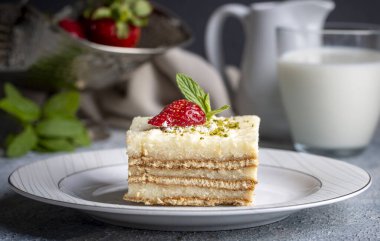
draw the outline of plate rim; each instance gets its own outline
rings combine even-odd
[[[359,169],[365,173],[368,179],[366,184],[352,192],[332,198],[313,202],[289,205],[282,206],[268,207],[242,206],[225,206],[207,207],[167,206],[141,206],[114,204],[119,207],[109,207],[75,203],[39,196],[20,189],[12,183],[11,178],[17,171],[30,165],[36,165],[36,163],[48,161],[52,159],[88,153],[114,152],[126,149],[124,148],[114,148],[112,149],[94,150],[54,156],[23,165],[15,169],[8,177],[8,183],[11,189],[17,193],[28,198],[45,203],[66,207],[73,208],[78,210],[113,213],[124,214],[134,214],[176,216],[223,216],[247,214],[260,214],[278,212],[293,212],[303,209],[327,205],[345,200],[356,196],[368,189],[372,183],[372,178],[368,171],[352,164],[339,160],[327,157],[310,154],[302,153],[286,150],[267,148],[259,148],[267,152],[284,152],[287,154],[293,154],[310,156],[316,158],[328,159],[332,161],[353,167]],[[321,188],[323,188],[323,182],[317,177],[309,173],[294,169],[280,166],[273,166],[282,169],[286,169],[308,175],[322,182]],[[125,164],[127,163],[119,163],[117,164],[105,165],[98,168]],[[65,178],[70,175],[81,172],[77,171],[66,176],[61,179]],[[95,168],[89,168],[81,171],[86,171]],[[59,191],[63,193],[59,187],[57,186]],[[101,202],[85,201],[97,203]],[[271,165],[262,164],[267,166]]]

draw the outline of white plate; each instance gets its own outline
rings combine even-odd
[[[39,201],[80,210],[89,214],[95,218],[113,224],[143,229],[196,231],[205,230],[223,230],[253,227],[278,221],[299,210],[333,203],[344,200],[359,194],[370,186],[371,178],[367,172],[355,166],[332,159],[313,155],[269,149],[260,149],[259,183],[255,192],[256,196],[255,205],[246,207],[223,206],[213,207],[182,207],[146,206],[123,201],[122,196],[127,189],[127,158],[124,149],[115,149],[58,156],[24,166],[14,171],[9,178],[9,182],[13,190],[22,195]]]

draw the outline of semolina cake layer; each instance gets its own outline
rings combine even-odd
[[[179,199],[189,200],[189,203],[182,201],[176,201],[179,202],[183,202],[183,204],[175,204],[178,205],[196,205],[201,202],[201,206],[209,206],[206,201],[209,200],[211,204],[213,199],[214,204],[212,205],[232,204],[233,201],[244,203],[251,203],[253,199],[253,190],[237,190],[215,189],[203,187],[187,186],[168,186],[151,183],[130,183],[128,186],[128,191],[124,196],[124,200],[143,202],[148,205],[150,204],[171,205],[175,205],[172,203]],[[221,200],[218,204],[217,200]],[[195,201],[191,202],[192,198]],[[202,203],[201,200],[205,200]]]
[[[235,161],[254,160],[258,162],[258,158],[254,155],[243,155],[239,157],[233,157],[228,159],[226,158],[221,158],[201,159],[192,158],[188,159],[181,159],[177,158],[171,159],[166,159],[161,157],[143,156],[145,155],[137,156],[132,156],[128,154],[128,158],[132,160],[136,160],[147,161],[151,162],[152,161],[159,161],[163,162],[165,161],[170,162],[168,161],[175,162],[173,161],[181,162],[185,161],[202,162],[208,161],[209,162],[218,162],[218,163]]]
[[[255,183],[254,179],[248,180],[219,180],[202,178],[188,177],[163,177],[161,176],[159,177],[145,174],[141,176],[132,176],[128,177],[128,183],[140,183],[144,184],[149,183],[153,183],[158,185],[175,186],[191,186],[212,188],[216,189],[239,190],[249,190],[254,189]]]
[[[145,174],[154,176],[177,177],[185,177],[202,178],[224,180],[252,180],[257,181],[257,166],[250,166],[239,169],[230,170],[222,169],[189,169],[173,168],[169,169],[163,168],[145,167],[139,166],[130,166],[128,172],[129,170],[129,176],[141,176]]]
[[[258,155],[258,131],[260,120],[257,116],[238,116],[230,119],[238,123],[239,128],[229,130],[225,136],[213,135],[207,132],[204,133],[200,130],[192,132],[191,131],[182,133],[164,131],[158,128],[154,128],[148,124],[149,117],[135,117],[130,129],[127,133],[127,152],[130,157],[149,157],[153,160],[232,160],[238,158],[245,158],[256,159]]]
[[[203,160],[190,159],[184,160],[153,160],[141,158],[134,159],[132,158],[128,160],[129,167],[135,166],[146,167],[161,168],[174,169],[209,169],[220,170],[218,169],[234,170],[243,168],[248,167],[254,167],[258,165],[258,159],[248,159],[228,161]]]
[[[147,162],[159,161],[163,162],[167,161],[168,162],[182,162],[186,161],[199,162],[215,162],[219,163],[228,162],[238,161],[251,160],[256,160],[258,165],[258,158],[254,155],[247,155],[249,154],[240,157],[236,157],[228,159],[222,158],[223,159],[218,158],[208,159],[197,159],[193,158],[189,159],[181,159],[177,158],[173,159],[155,158],[150,156],[134,156],[128,155],[128,158],[132,160],[139,160]]]

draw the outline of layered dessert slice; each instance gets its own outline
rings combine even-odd
[[[253,193],[257,178],[258,154],[258,140],[259,118],[255,116],[239,116],[230,118],[215,117],[203,125],[187,127],[170,127],[156,128],[148,123],[149,117],[135,117],[127,134],[127,151],[129,159],[128,192],[124,197],[125,200],[140,202],[147,204],[207,206],[220,205],[250,205],[253,200]]]
[[[128,191],[124,196],[125,200],[143,203],[147,205],[180,205],[203,206],[226,205],[251,205],[253,200],[253,193],[257,179],[258,153],[258,134],[260,119],[256,116],[216,117],[215,115],[229,108],[227,104],[215,110],[211,109],[210,98],[196,82],[186,75],[177,74],[177,84],[186,99],[177,100],[168,105],[157,115],[151,118],[147,117],[135,117],[127,134],[127,151],[129,159]]]

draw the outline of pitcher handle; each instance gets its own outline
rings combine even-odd
[[[216,9],[209,19],[206,29],[205,37],[205,41],[206,55],[208,59],[211,63],[219,72],[222,76],[226,87],[231,98],[232,98],[233,94],[232,86],[227,77],[225,73],[225,68],[224,53],[222,43],[222,32],[224,23],[228,16],[235,17],[243,23],[243,21],[250,11],[248,7],[244,5],[238,4],[226,4]]]

